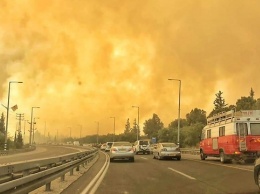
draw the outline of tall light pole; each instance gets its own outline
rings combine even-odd
[[[115,139],[115,117],[109,117],[114,119],[114,128],[113,139],[113,143]]]
[[[137,108],[138,110],[138,119],[137,124],[138,122],[137,126],[138,124],[137,133],[137,142],[139,138],[139,106],[132,106],[132,108]]]
[[[11,83],[22,83],[24,82],[14,81],[10,81],[9,84],[8,93],[8,97],[7,112],[6,124],[5,137],[4,149],[6,152],[7,148],[7,140],[8,126],[9,112],[9,107],[10,95]]]
[[[32,107],[31,110],[31,117],[30,130],[29,144],[31,147],[32,143],[32,132],[33,128],[32,130],[33,126],[33,109],[36,108],[41,108],[39,107]]]
[[[98,141],[99,129],[99,122],[96,121],[97,125],[97,144],[98,146]]]
[[[178,115],[178,131],[177,144],[179,145],[180,131],[180,100],[181,86],[181,80],[177,79],[173,79],[169,78],[168,80],[173,81],[178,81],[179,83],[179,100]]]

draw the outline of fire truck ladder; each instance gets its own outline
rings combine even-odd
[[[238,129],[239,135],[238,133],[239,137],[239,147],[240,151],[247,151],[246,138],[246,134],[244,126],[242,129],[240,126],[241,125],[238,125]]]

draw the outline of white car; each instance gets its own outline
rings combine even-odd
[[[134,162],[134,151],[131,143],[129,142],[114,142],[111,147],[109,154],[110,158],[110,162],[112,162],[116,159],[127,159],[132,162]]]
[[[106,143],[104,144],[102,144],[100,148],[100,150],[105,151],[106,147]]]
[[[114,142],[107,142],[106,145],[105,152],[109,152],[111,147],[113,143]]]
[[[164,142],[166,143],[159,143],[157,144],[157,148],[153,150],[153,156],[154,160],[156,158],[160,160],[163,159],[172,159],[176,158],[177,160],[181,160],[181,152],[179,146],[174,143]]]
[[[134,148],[135,154],[139,154],[140,153],[145,154],[149,154],[151,153],[150,146],[150,141],[148,140],[139,140],[134,143]]]

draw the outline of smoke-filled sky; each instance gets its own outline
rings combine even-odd
[[[37,130],[43,134],[46,122],[46,133],[54,134],[58,133],[69,136],[71,131],[73,137],[79,137],[82,125],[82,136],[97,133],[97,122],[99,122],[99,134],[113,133],[114,125],[111,117],[115,117],[116,129],[116,134],[122,133],[128,117],[132,124],[137,115],[138,109],[131,106],[139,106],[141,125],[155,113],[160,117],[165,126],[178,117],[178,100],[179,82],[167,80],[171,78],[181,80],[181,114],[182,118],[194,108],[204,109],[208,114],[214,107],[213,102],[218,91],[222,91],[227,104],[234,104],[242,96],[248,96],[251,86],[255,92],[255,98],[260,97],[260,78],[259,74],[260,50],[260,0],[240,0],[133,0],[129,1],[115,0],[11,0],[0,0],[0,103],[7,107],[9,81],[22,81],[22,84],[11,84],[10,97],[10,107],[17,104],[19,109],[14,112],[10,109],[9,120],[9,132],[13,133],[16,127],[16,113],[25,113],[25,119],[31,119],[31,107],[39,106],[39,109],[34,109],[33,117],[40,117],[37,121]],[[6,109],[1,105],[0,109],[6,116]]]

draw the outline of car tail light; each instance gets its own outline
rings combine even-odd
[[[115,152],[118,151],[117,148],[111,148],[111,152]]]

